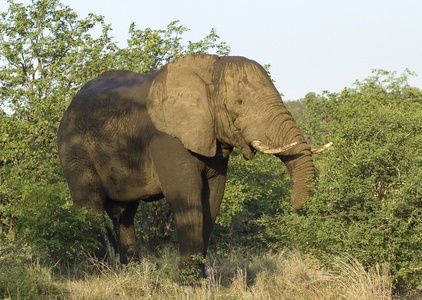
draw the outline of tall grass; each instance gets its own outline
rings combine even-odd
[[[25,267],[6,269],[0,264],[0,299],[234,299],[337,299],[392,299],[392,290],[388,270],[381,266],[376,266],[373,270],[367,271],[355,260],[349,259],[339,262],[333,270],[328,270],[322,267],[317,260],[301,254],[284,252],[276,254],[269,253],[247,257],[232,253],[219,258],[210,256],[208,266],[209,278],[193,286],[179,285],[172,280],[172,274],[176,265],[174,253],[158,258],[151,257],[145,258],[138,264],[133,264],[123,267],[111,267],[105,264],[93,261],[94,270],[85,269],[61,271],[61,275],[52,268],[41,267],[38,262]]]
[[[339,272],[339,281],[342,292],[342,296],[346,299],[355,300],[364,299],[374,299],[383,300],[392,299],[392,286],[388,269],[384,266],[377,265],[368,271],[366,271],[360,263],[355,258],[350,258],[346,261],[340,261],[337,265],[337,269]]]

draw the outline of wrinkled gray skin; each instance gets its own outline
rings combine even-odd
[[[90,81],[77,93],[64,115],[58,133],[59,156],[76,207],[87,207],[102,215],[106,212],[113,219],[119,240],[118,246],[122,262],[137,258],[138,252],[134,229],[134,217],[139,201],[153,201],[165,197],[174,215],[180,250],[180,268],[190,261],[193,254],[202,253],[205,257],[212,228],[222,200],[225,186],[228,160],[233,147],[240,149],[246,159],[253,159],[256,150],[251,146],[254,140],[266,146],[256,149],[260,151],[281,147],[296,142],[294,147],[277,155],[287,167],[292,181],[291,203],[295,209],[300,209],[306,197],[310,195],[309,185],[314,181],[314,167],[310,148],[291,115],[285,107],[278,92],[264,69],[254,61],[241,57],[219,57],[212,54],[179,58],[158,71],[147,75],[124,71],[109,71]]]

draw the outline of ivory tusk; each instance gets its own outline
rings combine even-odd
[[[297,142],[294,142],[288,145],[282,147],[276,148],[271,148],[260,141],[258,140],[253,140],[251,144],[253,148],[262,153],[267,154],[279,154],[287,151],[297,145]]]
[[[331,142],[323,146],[315,146],[311,147],[311,152],[312,154],[316,154],[320,153],[324,151],[333,145],[333,143]]]

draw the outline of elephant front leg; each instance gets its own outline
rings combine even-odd
[[[200,184],[201,186],[200,193],[194,193],[191,191],[190,197],[182,199],[175,200],[169,203],[173,211],[178,235],[180,255],[180,260],[179,269],[182,270],[186,268],[199,267],[201,277],[204,278],[206,277],[204,260],[206,256],[210,237],[223,196],[225,185],[226,177],[225,172],[222,174],[218,174],[210,178],[203,178]]]
[[[204,269],[203,264],[203,257],[205,246],[203,230],[204,220],[202,204],[203,182],[203,178],[205,167],[204,163],[188,151],[179,140],[163,134],[155,139],[151,144],[150,152],[160,183],[162,192],[168,202],[173,214],[178,238],[180,257],[179,269],[181,273],[188,268],[198,266],[198,278],[200,271]]]
[[[200,275],[204,277],[205,273],[204,272],[203,256],[205,247],[205,242],[203,236],[203,218],[201,206],[199,201],[195,201],[195,203],[191,203],[188,209],[184,208],[183,205],[178,209],[173,210],[174,217],[178,238],[180,258],[179,265],[179,271],[186,269],[199,268],[198,276]],[[192,270],[188,270],[189,273]]]
[[[171,184],[167,185],[165,189],[165,196],[173,213],[178,239],[180,257],[179,266],[180,275],[187,273],[191,274],[195,273],[194,268],[198,268],[198,275],[205,276],[203,260],[205,251],[206,242],[204,239],[204,219],[202,203],[202,182],[200,174],[196,176],[184,177],[185,179],[180,181],[174,177]]]

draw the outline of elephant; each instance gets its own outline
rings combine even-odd
[[[264,68],[256,62],[243,57],[208,55],[192,55],[176,59],[157,71],[149,74],[143,74],[122,70],[111,70],[88,82],[77,92],[64,114],[58,130],[58,148],[61,165],[75,206],[88,208],[105,218],[105,212],[113,221],[121,263],[137,259],[139,254],[134,229],[134,217],[140,201],[153,201],[165,198],[173,214],[179,245],[179,269],[192,262],[192,256],[199,254],[205,258],[211,233],[224,195],[229,157],[234,147],[238,148],[247,160],[252,159],[257,151],[277,156],[286,166],[292,181],[291,203],[294,209],[301,209],[306,198],[310,196],[315,175],[312,153],[322,151],[325,147],[310,147],[291,115],[284,105],[280,95]],[[198,264],[203,276],[204,265]]]

